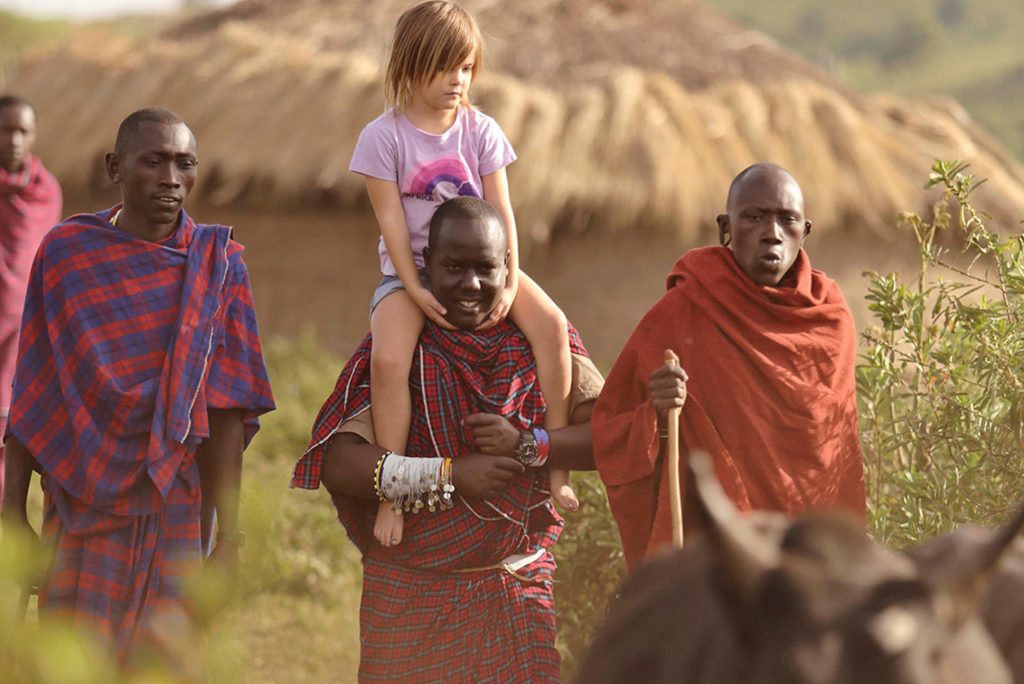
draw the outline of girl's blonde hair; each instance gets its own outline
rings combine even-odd
[[[434,78],[437,73],[455,68],[472,56],[472,77],[475,82],[483,57],[483,41],[477,23],[470,13],[458,5],[447,0],[427,0],[405,11],[399,18],[396,26],[385,77],[385,96],[389,105],[401,108],[409,105],[415,87]],[[462,105],[470,106],[468,89],[462,93]]]

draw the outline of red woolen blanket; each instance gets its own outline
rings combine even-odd
[[[17,172],[9,172],[0,167],[0,410],[5,416],[9,408],[17,345],[18,332],[32,261],[42,238],[61,218],[62,199],[60,186],[37,157],[29,156],[23,169]]]
[[[863,516],[865,503],[862,463],[857,433],[855,382],[855,331],[851,314],[835,282],[812,268],[804,251],[779,287],[759,287],[745,275],[727,248],[711,247],[687,251],[668,276],[668,291],[640,322],[612,370],[593,414],[594,453],[623,541],[627,562],[632,567],[652,550],[672,541],[665,462],[659,462],[656,417],[647,387],[651,373],[663,364],[664,350],[674,349],[688,375],[688,398],[679,420],[683,454],[700,450],[710,454],[725,491],[742,511],[761,509],[795,513],[812,508],[847,508]]]

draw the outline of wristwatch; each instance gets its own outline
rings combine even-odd
[[[539,454],[536,439],[532,431],[526,430],[520,432],[520,440],[513,453],[514,458],[527,468],[537,461]]]

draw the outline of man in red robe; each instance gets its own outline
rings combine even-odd
[[[798,182],[787,172],[774,164],[756,164],[743,171],[730,185],[726,213],[717,217],[721,246],[694,249],[682,255],[667,278],[667,292],[641,320],[610,374],[593,412],[594,456],[622,537],[627,563],[632,568],[650,552],[671,542],[671,521],[665,460],[668,410],[681,407],[679,426],[682,458],[694,450],[710,453],[724,489],[741,510],[772,510],[794,513],[813,508],[845,508],[863,517],[865,506],[863,470],[857,430],[855,383],[855,331],[852,317],[836,283],[812,267],[802,245],[811,228]],[[699,511],[684,505],[684,529],[699,530]],[[679,367],[665,364],[664,353],[671,348],[681,358]]]
[[[18,333],[32,260],[44,234],[61,219],[62,198],[59,184],[31,152],[36,133],[36,115],[30,103],[18,97],[8,95],[0,97],[0,435],[5,428],[9,411],[18,340]],[[0,501],[4,490],[4,448],[0,443]]]

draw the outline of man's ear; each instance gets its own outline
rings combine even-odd
[[[422,255],[424,260],[424,264],[425,268],[429,266],[431,253],[430,255],[429,247],[424,247],[422,251]]]
[[[719,237],[720,245],[725,247],[729,245],[731,241],[731,232],[729,226],[729,218],[728,214],[720,214],[716,217],[716,221],[719,231]]]
[[[805,227],[803,235],[803,239],[806,239],[809,235],[811,231],[812,227],[812,220],[805,220]]]
[[[505,254],[504,260],[504,264],[507,269],[510,261],[510,257],[511,251],[507,250]]]
[[[108,177],[115,184],[120,183],[122,180],[120,172],[120,162],[116,154],[112,152],[105,155],[105,166]]]

